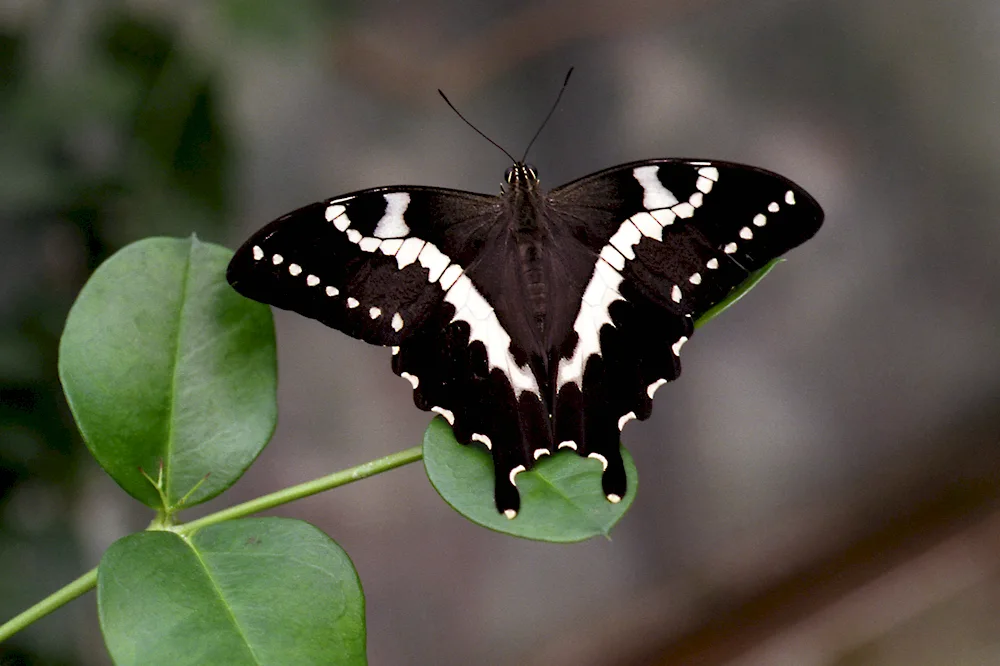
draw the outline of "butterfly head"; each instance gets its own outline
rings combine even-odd
[[[517,162],[505,171],[505,182],[514,189],[533,189],[538,186],[539,180],[537,171],[534,166],[521,162]]]

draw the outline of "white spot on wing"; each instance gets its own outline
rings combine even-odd
[[[651,215],[660,225],[665,226],[671,225],[677,216],[670,209],[661,209],[652,211],[651,210]]]
[[[643,205],[645,209],[650,210],[669,207],[679,202],[676,198],[660,181],[657,175],[660,166],[651,165],[633,168],[633,175],[642,187],[644,192]]]
[[[272,258],[272,263],[275,265],[280,265],[283,261],[284,260],[281,254],[274,254]]]
[[[692,194],[689,199],[689,203],[695,208],[700,207],[703,203],[703,195],[700,191]]]
[[[619,230],[610,238],[609,243],[613,246],[625,257],[631,260],[636,258],[632,247],[641,240],[642,235],[638,228],[628,219],[619,226]]]
[[[377,319],[381,314],[381,309],[377,307],[372,307],[369,311],[369,315],[372,320]]]
[[[359,246],[362,251],[371,253],[376,251],[379,247],[381,243],[379,239],[371,237],[365,237],[360,241]]]
[[[349,241],[356,244],[360,243],[360,242],[363,237],[361,233],[355,229],[347,229],[346,235]]]
[[[302,268],[298,264],[292,263],[288,267],[289,274],[293,276],[297,276],[301,274]]]
[[[717,269],[719,267],[719,263],[717,259],[715,258],[711,258],[706,264],[707,268],[712,269]]]
[[[400,350],[400,346],[392,346],[391,349],[391,354],[394,356],[398,354]]]
[[[414,390],[418,388],[419,384],[419,379],[418,377],[407,372],[402,372],[399,376],[410,382]]]
[[[326,220],[332,222],[341,216],[346,212],[346,208],[342,205],[338,204],[332,204],[327,207],[325,211],[325,216]],[[349,222],[340,230],[342,231],[347,228]]]
[[[410,194],[403,192],[385,194],[386,210],[374,230],[373,235],[381,239],[406,237],[410,230],[404,220],[403,215],[410,201]]]
[[[463,272],[462,268],[456,264],[451,264],[443,272],[439,281],[441,287],[445,290],[450,289],[458,278]]]
[[[433,412],[441,415],[447,420],[450,425],[454,425],[455,419],[454,413],[450,410],[439,406],[435,406],[430,410]]]
[[[618,424],[619,430],[622,431],[625,425],[630,421],[637,417],[633,410],[619,418]]]
[[[737,243],[732,242],[728,244],[723,248],[724,253],[729,254],[735,253],[737,249]]]
[[[469,291],[473,288],[471,281],[463,274],[448,291],[445,299],[455,305],[457,314],[458,309],[464,306],[467,299]]]
[[[588,455],[588,458],[592,458],[597,460],[601,462],[604,471],[606,471],[608,467],[608,462],[605,456],[595,452],[593,452]]]
[[[718,181],[719,177],[719,173],[716,167],[704,167],[699,169],[698,170],[698,174],[701,176],[713,181]]]
[[[608,501],[614,504],[616,504],[620,502],[621,501],[621,497],[616,494],[611,493],[607,495],[607,497]]]
[[[533,451],[533,459],[537,460],[544,455],[551,455],[550,449],[542,448],[538,448]]]
[[[475,287],[470,279],[463,272],[446,294],[444,300],[452,304],[456,310],[452,321],[461,320],[466,321],[470,326],[469,344],[475,341],[481,341],[486,349],[489,368],[498,368],[508,377],[517,398],[523,391],[529,391],[539,395],[540,391],[536,380],[529,366],[519,366],[510,351],[511,338],[501,325],[493,309]]]
[[[667,383],[668,380],[664,378],[661,378],[650,384],[647,388],[647,394],[650,399],[652,399],[655,393],[663,384]]]
[[[785,199],[786,203],[790,205],[794,205],[795,203],[794,193],[790,190],[785,193]]]
[[[484,444],[488,450],[492,450],[492,443],[489,437],[485,434],[473,433],[470,440],[480,442]]]
[[[706,194],[710,192],[714,184],[713,180],[703,176],[699,176],[696,183],[696,188],[701,192]]]
[[[678,204],[672,208],[673,211],[678,217],[683,219],[693,217],[696,208],[689,203],[686,202]]]
[[[403,328],[404,323],[399,313],[397,311],[393,316],[391,320],[391,325],[394,330],[398,332]]]
[[[650,214],[646,212],[635,214],[631,219],[632,223],[636,226],[643,235],[653,238],[658,241],[662,241],[662,236],[663,228]]]
[[[357,308],[360,304],[358,300],[350,296],[347,300],[347,304],[349,308]]]
[[[689,277],[689,282],[694,285],[698,285],[702,282],[702,278],[700,273],[696,272]]]
[[[569,448],[575,451],[578,449],[577,444],[571,440],[567,440],[559,443],[557,449]]]
[[[679,357],[680,351],[681,349],[688,339],[688,336],[681,336],[671,347],[674,355]]]
[[[326,294],[330,297],[333,297],[339,294],[339,290],[335,287],[331,286],[327,286],[325,289]]]
[[[253,258],[258,261],[262,259],[264,255],[262,249],[258,246],[254,246],[252,249]]]
[[[511,484],[516,486],[516,476],[520,473],[525,471],[525,465],[519,465],[510,470],[509,477]]]
[[[306,279],[307,286],[316,286],[320,283],[320,279],[317,276],[309,274]]]
[[[388,239],[381,242],[379,249],[387,256],[395,255],[403,244],[403,239],[396,238],[394,239]]]
[[[418,256],[418,260],[421,265],[429,270],[428,281],[431,283],[437,282],[450,262],[450,259],[437,248],[434,244],[427,242]]]
[[[768,211],[774,213],[778,212],[779,208],[780,208],[778,203],[776,202],[771,202],[768,207]]]
[[[615,284],[616,285],[621,283],[621,276],[615,269],[605,262],[598,261],[595,265],[595,274],[607,285]]]
[[[582,389],[583,372],[587,359],[594,354],[600,354],[600,330],[605,324],[613,325],[608,311],[611,304],[618,300],[624,300],[617,290],[624,278],[605,262],[597,261],[593,274],[585,289],[579,311],[572,327],[578,336],[578,342],[571,356],[560,360],[557,371],[557,389],[570,382],[574,382]],[[608,245],[604,250],[611,250],[617,257],[622,257]],[[606,251],[602,250],[601,257],[605,256]]]
[[[675,303],[679,303],[682,298],[682,294],[678,285],[674,285],[671,291],[671,298]]]
[[[624,268],[625,260],[624,256],[613,247],[611,245],[607,245],[601,250],[600,257],[606,262],[618,270],[622,270]]]
[[[749,240],[753,238],[753,234],[752,230],[748,227],[744,227],[740,229],[739,234],[740,237],[746,240]]]
[[[762,227],[766,225],[766,216],[762,214],[756,214],[753,219],[753,223],[755,226]]]
[[[404,268],[415,261],[420,253],[425,243],[423,240],[411,237],[405,240],[395,255],[398,267],[400,270]]]
[[[511,520],[515,518],[517,514],[516,510],[511,509],[507,509],[503,511],[506,518]]]

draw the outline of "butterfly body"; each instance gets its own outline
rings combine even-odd
[[[812,236],[822,223],[822,210],[804,190],[783,177],[755,167],[705,160],[659,159],[616,166],[547,191],[541,187],[535,168],[519,162],[508,169],[500,197],[427,187],[385,187],[353,193],[308,206],[276,220],[252,236],[236,254],[227,272],[230,283],[245,296],[301,313],[367,342],[393,347],[392,370],[412,384],[416,406],[443,415],[452,425],[458,441],[486,444],[495,460],[497,508],[512,518],[520,507],[515,478],[542,457],[567,448],[602,462],[603,489],[610,502],[624,498],[626,480],[619,449],[620,430],[631,420],[649,418],[655,389],[680,375],[680,349],[692,334],[694,320],[725,297],[753,271]]]

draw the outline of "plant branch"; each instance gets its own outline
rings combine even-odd
[[[37,603],[0,626],[0,643],[24,628],[85,593],[95,587],[97,579],[97,568],[95,567],[72,582]]]
[[[186,524],[179,524],[166,528],[183,536],[189,535],[204,527],[243,517],[359,480],[415,462],[422,458],[422,446],[416,446],[363,464],[269,494],[206,516]],[[97,569],[96,567],[0,626],[0,643],[26,627],[95,587],[97,582]]]
[[[206,516],[188,523],[179,524],[170,529],[180,535],[188,535],[204,527],[246,516],[269,509],[377,474],[420,460],[422,456],[422,446],[417,446],[363,464],[269,494]]]

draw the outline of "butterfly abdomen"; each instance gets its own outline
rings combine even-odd
[[[546,325],[547,303],[549,297],[544,263],[545,249],[540,240],[529,236],[517,238],[518,256],[520,260],[520,274],[523,280],[527,304],[531,312],[532,318],[540,335],[544,334]]]

